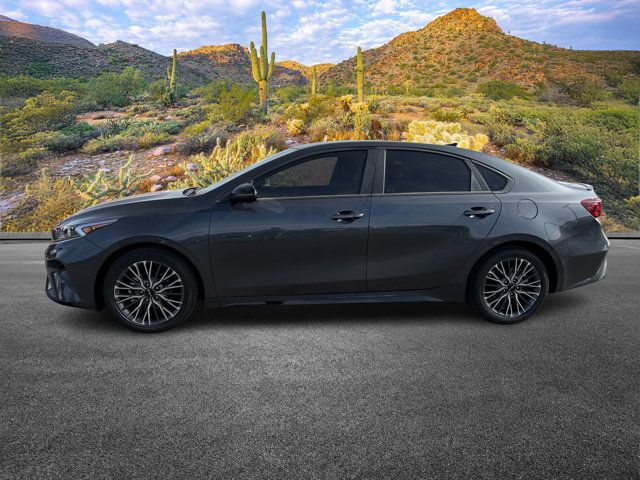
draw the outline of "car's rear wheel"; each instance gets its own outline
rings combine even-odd
[[[125,327],[142,332],[158,332],[170,329],[185,321],[192,313],[197,301],[197,281],[191,268],[183,259],[169,252],[155,248],[142,248],[124,254],[110,267],[105,277],[103,293],[105,304],[114,318]]]
[[[481,262],[474,271],[469,281],[468,288],[468,300],[471,307],[483,318],[493,323],[508,324],[516,323],[527,319],[539,308],[547,294],[549,286],[548,274],[544,263],[534,254],[528,250],[517,248],[506,248],[493,253]]]

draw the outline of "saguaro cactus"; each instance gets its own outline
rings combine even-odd
[[[358,101],[363,103],[364,99],[364,71],[362,59],[362,51],[360,47],[358,47],[357,52],[357,63],[356,67],[357,81]]]
[[[171,66],[167,67],[166,87],[167,91],[167,103],[172,106],[175,105],[176,97],[177,73],[177,52],[175,48],[173,51],[172,62]]]
[[[317,75],[316,67],[314,64],[311,69],[311,81],[310,85],[311,91],[311,97],[313,97],[316,95]]]
[[[270,63],[268,58],[267,39],[266,15],[263,10],[261,13],[262,29],[262,43],[260,47],[260,55],[259,57],[253,42],[250,43],[250,51],[253,80],[258,83],[259,89],[260,109],[267,114],[268,102],[268,89],[269,81],[272,76],[273,69],[275,62],[275,52],[271,53]]]

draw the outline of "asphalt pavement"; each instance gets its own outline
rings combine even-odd
[[[612,240],[607,278],[596,284],[550,296],[534,318],[513,326],[497,326],[478,319],[462,304],[393,304],[239,307],[201,311],[188,323],[164,334],[140,334],[118,327],[105,312],[86,311],[55,305],[44,296],[43,243],[0,242],[0,479],[283,478],[640,479],[639,325],[640,321],[640,240]]]

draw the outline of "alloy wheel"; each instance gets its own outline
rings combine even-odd
[[[513,257],[501,260],[491,267],[485,277],[483,285],[483,299],[488,309],[498,316],[505,318],[517,317],[527,312],[535,305],[541,294],[542,286],[540,275],[537,268],[529,261],[520,257]]]
[[[160,262],[146,260],[133,263],[124,268],[117,278],[113,288],[113,294],[116,306],[123,316],[133,323],[141,325],[153,325],[167,322],[177,315],[184,303],[184,285],[182,279],[178,273],[170,267]]]

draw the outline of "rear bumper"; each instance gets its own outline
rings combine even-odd
[[[564,281],[561,290],[566,290],[575,288],[590,284],[599,281],[606,275],[607,263],[606,257],[609,249],[610,243],[600,228],[598,228],[599,232],[586,239],[581,239],[574,238],[565,245],[565,251],[562,256],[563,261]]]
[[[602,279],[606,276],[607,262],[605,258],[595,275],[582,281],[575,284],[568,288],[575,288],[594,283]]]

